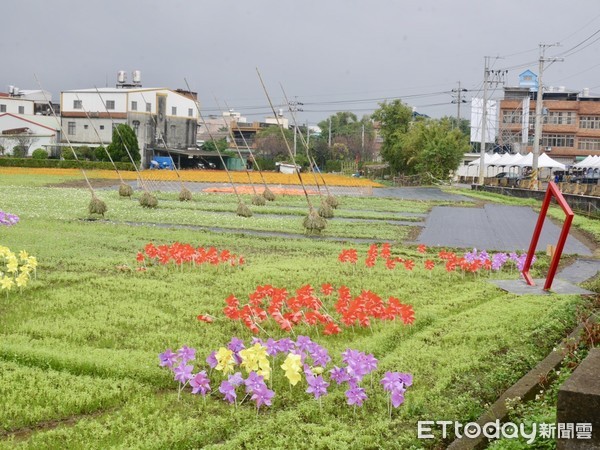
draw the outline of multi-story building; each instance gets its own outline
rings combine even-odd
[[[563,87],[548,88],[542,93],[543,105],[543,121],[540,146],[540,153],[547,153],[554,159],[566,164],[571,164],[589,155],[600,155],[600,95],[591,94],[587,88],[580,92],[567,90]],[[500,148],[506,148],[514,152],[526,153],[533,150],[533,142],[536,104],[538,93],[537,76],[529,70],[520,74],[520,83],[518,87],[504,87],[504,97],[500,102],[498,144]]]
[[[57,141],[60,128],[55,117],[48,117],[51,113],[49,109],[51,102],[51,95],[48,91],[34,90],[22,90],[14,86],[9,86],[7,93],[0,93],[0,147],[0,153],[9,154],[14,154],[14,147],[21,147],[25,157],[38,148],[46,148]]]
[[[85,145],[92,146],[107,145],[111,142],[114,127],[119,124],[127,124],[133,129],[137,136],[143,164],[147,165],[154,155],[173,155],[176,163],[181,161],[181,155],[184,159],[193,158],[198,151],[196,147],[197,115],[197,93],[181,90],[173,90],[166,88],[141,88],[139,71],[133,72],[133,84],[125,82],[125,73],[120,71],[116,88],[97,88],[63,91],[61,95],[61,125],[63,132],[62,144]]]

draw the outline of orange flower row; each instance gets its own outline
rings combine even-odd
[[[140,172],[142,180],[157,181],[176,181],[181,180],[185,182],[226,183],[230,181],[226,171],[218,170],[184,170],[180,171],[164,170],[144,170]],[[79,177],[81,173],[80,169],[46,168],[0,167],[0,174],[7,174],[24,175],[31,174],[35,175],[66,176]],[[365,187],[369,188],[382,186],[368,179],[358,178],[332,174],[323,174],[326,184],[332,186]],[[286,185],[294,185],[299,186],[299,181],[296,174],[285,174],[277,172],[263,172],[262,174],[267,184]],[[87,170],[86,173],[89,178],[108,179],[120,179],[116,171],[106,170]],[[247,173],[243,171],[230,171],[234,183],[249,184]],[[122,178],[126,180],[138,180],[138,173],[130,171],[120,171]],[[258,185],[262,185],[262,179],[259,172],[250,172],[251,183]],[[303,182],[307,185],[316,186],[314,176],[307,174],[303,174]],[[318,180],[321,185],[321,180],[319,176]]]

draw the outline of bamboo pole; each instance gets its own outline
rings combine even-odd
[[[326,226],[326,220],[318,215],[311,202],[295,159],[284,132],[263,80],[259,70],[256,68],[257,73],[261,84],[277,123],[279,127],[289,155],[291,159],[305,196],[309,209],[309,213],[303,222],[304,228],[310,231],[319,232],[323,230]]]
[[[92,197],[88,207],[89,214],[100,214],[103,216],[107,209],[105,202],[98,198],[90,182],[86,172],[73,147],[66,133],[63,133],[62,124],[57,115],[51,103],[46,96],[43,88],[36,74],[34,76],[43,96],[51,111],[53,116],[57,122],[58,127],[61,131],[61,135],[66,139],[70,149],[75,159],[78,163]]]
[[[236,196],[238,200],[237,216],[238,215],[245,217],[251,217],[252,213],[250,209],[244,204],[240,196],[230,173],[227,167],[220,151],[218,148],[216,141],[213,137],[200,110],[198,102],[194,102],[200,119],[205,128],[206,128],[210,138],[213,142],[218,155],[221,162],[226,172],[231,185]],[[184,79],[186,85],[189,92],[192,92],[186,79]]]

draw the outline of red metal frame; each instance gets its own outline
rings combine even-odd
[[[532,238],[527,256],[522,272],[526,282],[529,286],[534,286],[535,284],[529,272],[533,257],[537,246],[544,222],[552,197],[554,197],[562,209],[566,216],[549,269],[544,286],[544,290],[549,290],[552,284],[570,228],[574,214],[555,183],[549,182],[547,190]]]

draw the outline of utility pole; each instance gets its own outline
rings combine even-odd
[[[488,93],[488,85],[493,84],[497,85],[503,82],[503,78],[507,71],[505,70],[489,70],[489,55],[483,58],[485,62],[484,75],[484,85],[482,107],[481,139],[480,146],[480,167],[478,184],[483,185],[484,183],[485,167],[484,161],[486,145],[486,134]]]
[[[532,166],[532,173],[530,181],[530,189],[538,190],[538,162],[540,150],[540,145],[542,136],[543,102],[543,83],[542,79],[544,68],[544,63],[549,62],[551,63],[565,60],[562,58],[545,58],[545,48],[560,45],[557,43],[553,44],[539,44],[540,49],[538,83],[538,88],[536,96],[535,124],[532,157],[533,155]]]
[[[329,123],[328,132],[328,146],[331,147],[331,140],[332,136],[331,127],[331,117],[328,118]]]
[[[303,111],[303,109],[298,107],[299,106],[303,105],[303,103],[296,100],[294,101],[288,102],[288,107],[290,112],[293,114],[299,111]],[[294,125],[294,140],[293,153],[294,157],[296,156],[297,152],[297,138],[298,128],[296,122]]]
[[[451,102],[457,104],[457,121],[459,128],[460,126],[461,114],[460,112],[462,103],[467,103],[467,101],[466,100],[462,98],[463,92],[467,92],[467,89],[463,88],[461,88],[461,83],[462,82],[458,81],[458,88],[456,89],[452,89],[452,93],[456,93],[456,99]]]

